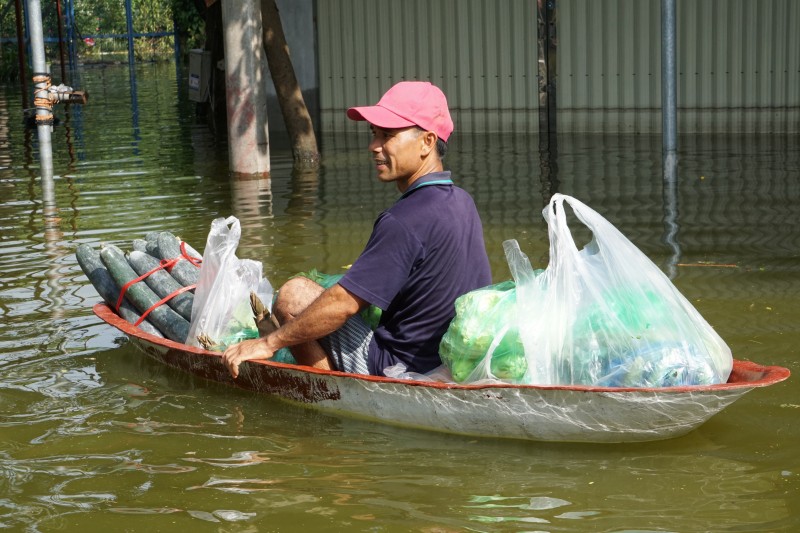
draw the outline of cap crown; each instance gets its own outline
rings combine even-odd
[[[403,81],[394,85],[386,92],[375,106],[356,107],[348,109],[347,116],[353,120],[365,120],[379,127],[390,128],[400,128],[415,125],[427,131],[434,131],[441,140],[447,141],[454,128],[444,93],[437,87],[429,82],[415,81]]]

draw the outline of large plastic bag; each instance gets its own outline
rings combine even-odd
[[[220,351],[231,345],[246,339],[257,338],[259,334],[250,300],[251,293],[255,293],[267,307],[271,305],[273,290],[268,281],[262,278],[262,264],[257,261],[237,258],[235,254],[241,235],[241,228],[238,218],[231,216],[226,219],[218,218],[213,221],[208,236],[195,294],[187,344],[194,346]]]
[[[544,273],[536,276],[524,254],[507,254],[511,270],[517,284],[518,327],[528,363],[525,381],[532,384],[579,384],[605,386],[654,387],[714,384],[726,381],[732,368],[731,351],[722,339],[659,269],[610,223],[583,203],[569,196],[555,194],[542,213],[548,224],[550,244],[550,262]],[[575,215],[593,234],[592,240],[581,250],[577,249],[567,222],[566,204],[570,206]]]

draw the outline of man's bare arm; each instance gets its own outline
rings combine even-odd
[[[256,359],[270,359],[279,349],[316,340],[337,330],[351,317],[367,306],[367,302],[354,295],[336,283],[324,292],[297,317],[263,338],[244,341],[228,348],[223,355],[223,362],[235,379],[238,375],[238,368],[241,362]]]

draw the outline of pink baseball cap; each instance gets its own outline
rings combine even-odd
[[[378,127],[390,129],[417,126],[427,131],[433,131],[441,140],[446,141],[452,132],[454,127],[449,111],[445,95],[439,88],[429,82],[413,81],[403,81],[392,86],[375,106],[353,107],[347,110],[347,117],[355,121],[366,121]]]

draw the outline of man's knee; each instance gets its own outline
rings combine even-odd
[[[273,313],[281,325],[293,319],[303,311],[325,291],[320,285],[304,277],[297,277],[289,280],[279,289],[277,297],[273,307]]]

